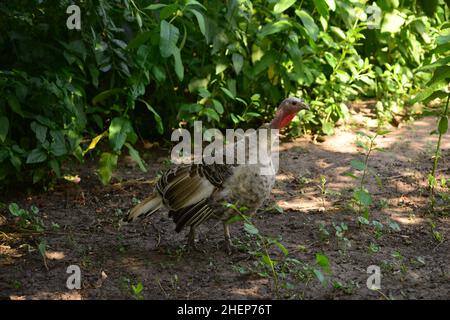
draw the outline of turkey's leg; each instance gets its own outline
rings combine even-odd
[[[227,251],[228,254],[231,254],[232,252],[232,245],[230,233],[229,224],[228,224],[225,222],[223,222],[224,231],[225,243],[225,247]]]
[[[188,243],[187,243],[189,248],[194,249],[195,249],[195,228],[191,226],[190,229],[190,231],[188,235]]]

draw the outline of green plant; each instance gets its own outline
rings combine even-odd
[[[45,227],[42,219],[38,215],[40,210],[36,206],[32,205],[29,211],[25,209],[20,208],[16,203],[11,203],[8,207],[10,214],[16,218],[17,218],[17,225],[22,229],[30,230],[39,232],[43,232]]]
[[[412,103],[419,102],[427,103],[435,99],[440,99],[443,107],[439,113],[437,129],[431,133],[438,133],[438,138],[435,149],[432,169],[428,177],[428,184],[430,192],[430,199],[431,209],[435,210],[435,188],[438,182],[436,176],[439,158],[440,158],[442,137],[448,132],[448,110],[450,95],[448,92],[450,83],[450,48],[448,41],[450,34],[450,26],[448,22],[442,21],[436,31],[436,35],[434,44],[434,48],[430,52],[430,56],[428,62],[423,65],[419,70],[421,72],[432,72],[431,80],[430,78],[425,87],[411,100]],[[429,9],[430,13],[434,14],[439,9],[436,6]]]
[[[332,135],[336,121],[349,117],[347,102],[356,99],[376,98],[378,118],[389,118],[391,114],[401,112],[405,100],[430,78],[430,72],[439,66],[448,67],[446,60],[437,60],[437,64],[426,54],[438,42],[433,55],[442,54],[446,48],[445,34],[439,35],[437,31],[445,30],[445,6],[440,2],[419,6],[413,1],[376,1],[373,5],[381,8],[380,25],[370,30],[366,12],[369,3],[363,0],[317,0],[308,2],[244,0],[198,2],[194,0],[161,1],[152,5],[143,0],[85,1],[77,3],[84,12],[81,31],[68,30],[64,23],[69,0],[47,1],[2,1],[0,8],[0,180],[6,183],[29,181],[43,184],[61,177],[72,168],[63,163],[93,157],[99,159],[98,177],[103,184],[109,183],[120,157],[127,152],[143,172],[147,166],[135,146],[140,141],[170,136],[169,128],[190,127],[195,120],[202,120],[205,126],[221,128],[257,126],[271,117],[278,102],[288,95],[302,96],[312,105],[312,109],[301,113],[291,125],[290,134],[296,135],[310,131]]]
[[[338,241],[339,246],[342,251],[344,252],[351,247],[351,241],[345,236],[348,230],[348,225],[343,222],[339,223],[341,224],[335,224],[333,221],[333,226],[335,230],[335,235]]]
[[[441,243],[444,241],[444,237],[441,232],[438,231],[435,223],[430,219],[429,218],[428,222],[430,226],[431,232],[434,240],[440,244]]]
[[[319,229],[319,236],[321,240],[321,241],[325,241],[329,239],[330,234],[325,224],[326,223],[321,222],[320,221],[318,225]]]
[[[332,285],[334,289],[342,292],[347,295],[349,295],[353,294],[354,290],[359,287],[357,283],[356,283],[352,280],[348,282],[342,282],[338,280],[334,280],[332,283]]]
[[[46,253],[48,245],[47,244],[46,240],[41,240],[38,245],[37,247],[40,254],[43,260],[44,265],[47,270],[49,270],[47,262],[47,257]]]
[[[258,239],[257,244],[259,247],[256,251],[252,251],[252,255],[253,255],[259,258],[259,263],[264,266],[268,269],[272,277],[274,282],[275,292],[278,298],[279,292],[279,280],[278,275],[275,269],[277,262],[276,260],[272,258],[268,251],[270,246],[275,245],[280,249],[284,256],[288,256],[288,251],[278,240],[271,238],[263,236],[259,231],[257,227],[252,224],[249,217],[243,214],[248,208],[242,207],[238,208],[235,204],[231,204],[227,203],[225,206],[234,210],[238,215],[231,217],[227,223],[234,223],[238,221],[243,221],[243,226],[245,231],[250,235]]]
[[[143,293],[144,288],[143,284],[140,282],[139,282],[135,285],[131,285],[132,297],[136,300],[141,300],[145,299],[143,297],[142,291]]]
[[[291,257],[285,246],[277,239],[263,235],[255,225],[251,222],[250,217],[243,214],[247,209],[244,207],[238,207],[237,205],[228,203],[224,205],[236,211],[239,214],[234,216],[226,223],[235,223],[239,221],[243,221],[243,227],[246,232],[249,241],[245,242],[239,242],[241,248],[257,259],[254,263],[254,267],[250,269],[242,266],[234,266],[235,270],[242,274],[253,272],[263,277],[273,278],[276,298],[281,298],[281,289],[283,288],[289,291],[293,289],[293,285],[287,279],[289,274],[294,274],[294,278],[302,281],[309,280],[312,275],[320,281],[324,286],[327,282],[323,272],[330,273],[328,256],[321,254],[316,254],[316,263],[319,268],[311,266]],[[269,252],[272,247],[278,248],[282,254],[281,258],[277,259]]]
[[[314,268],[313,271],[320,283],[324,286],[328,283],[324,275],[324,271],[326,273],[330,273],[330,267],[329,258],[324,254],[316,254],[316,265],[321,268]]]
[[[383,151],[383,149],[376,147],[375,141],[378,136],[389,132],[380,130],[376,134],[372,135],[362,132],[358,132],[357,146],[363,149],[365,153],[363,161],[354,159],[349,162],[353,170],[360,172],[358,176],[350,172],[345,173],[344,175],[348,176],[358,181],[359,186],[353,190],[353,200],[356,204],[358,209],[358,214],[360,215],[359,222],[365,224],[368,222],[369,216],[369,209],[373,201],[371,194],[365,186],[366,179],[369,173],[374,177],[381,187],[382,183],[374,169],[373,169],[368,166],[371,153],[375,150],[379,151]]]

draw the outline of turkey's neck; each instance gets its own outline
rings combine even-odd
[[[295,117],[296,113],[289,113],[282,111],[284,110],[279,110],[274,118],[271,123],[270,126],[272,129],[280,129],[284,127],[290,123],[294,117]]]

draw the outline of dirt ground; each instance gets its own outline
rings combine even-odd
[[[374,151],[368,166],[377,172],[380,181],[369,175],[365,183],[373,198],[369,214],[370,226],[358,222],[359,213],[351,205],[351,194],[358,182],[342,174],[350,170],[350,160],[362,159],[362,150],[356,146],[357,125],[345,125],[323,142],[313,143],[309,136],[283,143],[279,171],[273,197],[252,221],[263,236],[276,238],[289,250],[286,258],[277,247],[269,247],[270,257],[277,261],[275,274],[266,269],[255,252],[258,248],[258,241],[244,230],[242,223],[232,224],[232,237],[237,250],[230,256],[224,251],[222,226],[211,221],[202,227],[195,252],[185,248],[186,232],[175,233],[173,224],[164,211],[138,223],[119,228],[118,222],[137,199],[143,199],[151,190],[155,174],[166,166],[168,150],[141,149],[150,170],[144,174],[126,157],[122,158],[112,183],[106,187],[101,186],[96,175],[96,162],[92,160],[72,170],[81,178],[80,183],[61,182],[48,192],[23,195],[19,190],[0,196],[0,202],[6,205],[14,201],[23,209],[36,204],[47,229],[41,233],[18,232],[6,207],[0,208],[0,299],[276,299],[450,299],[450,237],[449,204],[438,201],[439,213],[430,213],[428,204],[427,175],[432,165],[433,150],[437,137],[429,134],[436,126],[436,118],[422,118],[377,138],[377,144],[385,151]],[[66,289],[68,265],[78,265],[81,270],[81,290]],[[381,289],[374,291],[367,289],[367,267],[377,265],[381,271]],[[439,176],[449,178],[450,140],[448,134],[444,139]],[[323,271],[325,282],[321,284],[313,270],[321,270],[316,261],[316,253],[328,256],[330,272]],[[37,247],[44,239],[47,245],[45,262]],[[140,283],[144,286],[142,291],[133,293],[131,287]],[[366,121],[365,131],[370,130],[371,123]],[[327,181],[321,189],[321,175]],[[343,226],[343,233],[336,232],[338,226]],[[436,239],[440,235],[443,241]]]

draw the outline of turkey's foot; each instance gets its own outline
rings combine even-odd
[[[200,252],[202,250],[200,250],[196,247],[195,240],[195,229],[191,227],[188,235],[187,244],[187,250],[188,252],[192,251],[196,251]]]

